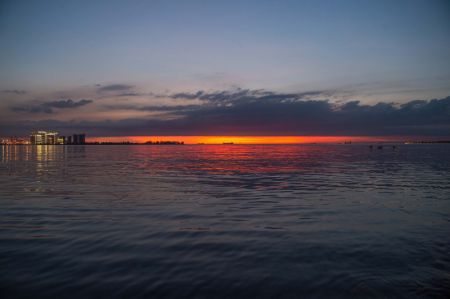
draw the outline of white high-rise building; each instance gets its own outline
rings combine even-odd
[[[30,140],[31,144],[40,145],[51,145],[58,144],[58,132],[50,131],[34,131],[30,136]]]

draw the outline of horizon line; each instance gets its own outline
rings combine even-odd
[[[186,144],[221,144],[225,143],[242,144],[300,144],[323,143],[334,143],[353,142],[357,143],[372,142],[401,142],[417,140],[425,141],[438,140],[440,137],[430,136],[417,136],[413,137],[409,136],[305,136],[301,135],[289,136],[277,136],[269,135],[265,136],[245,135],[240,136],[232,135],[163,135],[159,136],[155,135],[140,135],[136,136],[102,136],[86,137],[86,142],[123,142],[144,143],[150,141],[155,142],[160,141],[174,141],[183,142]]]

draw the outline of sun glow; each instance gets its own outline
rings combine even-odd
[[[226,143],[241,144],[291,144],[314,143],[332,143],[355,142],[375,142],[399,140],[401,139],[399,137],[393,138],[365,136],[116,136],[112,137],[95,137],[87,138],[87,142],[121,142],[144,143],[148,141],[156,142],[157,141],[182,141],[187,144],[222,144]]]

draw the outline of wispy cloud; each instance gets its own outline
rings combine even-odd
[[[186,111],[190,110],[199,109],[200,105],[142,105],[135,105],[131,104],[127,105],[119,104],[121,105],[106,105],[102,107],[109,110],[131,110],[135,111],[164,112],[174,112],[179,113],[182,111]]]
[[[133,87],[133,85],[123,84],[110,84],[112,85],[107,85],[98,87],[97,90],[99,92],[123,92],[131,90]]]
[[[47,107],[58,108],[66,109],[64,108],[74,108],[82,106],[89,104],[93,102],[92,100],[82,99],[78,101],[74,101],[70,99],[66,100],[53,101],[45,103],[41,104]]]
[[[7,90],[3,90],[0,92],[6,93],[20,95],[26,94],[26,91],[25,90],[11,89],[5,89]]]
[[[68,100],[63,100],[51,101],[33,105],[16,106],[11,109],[17,112],[40,113],[46,113],[50,114],[54,112],[53,108],[62,109],[68,109],[75,108],[89,104],[93,102],[92,100],[84,99],[78,100],[80,101],[75,101],[71,99],[66,99]]]

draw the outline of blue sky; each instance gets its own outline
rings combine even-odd
[[[44,120],[67,120],[66,110],[40,114],[24,114],[25,109],[11,109],[20,106],[34,106],[56,101],[89,99],[96,113],[80,113],[81,105],[70,111],[74,121],[117,120],[128,118],[152,118],[155,113],[132,113],[128,110],[114,109],[110,111],[101,109],[126,100],[115,94],[99,94],[98,87],[119,84],[127,85],[136,95],[127,101],[137,105],[175,105],[190,104],[179,99],[155,97],[151,94],[195,93],[200,90],[214,92],[222,90],[261,89],[279,93],[301,93],[309,91],[328,91],[317,99],[339,102],[359,100],[363,104],[373,105],[379,102],[396,103],[447,97],[450,93],[450,2],[444,1],[234,1],[18,1],[0,2],[0,91],[0,112],[5,118]]]

